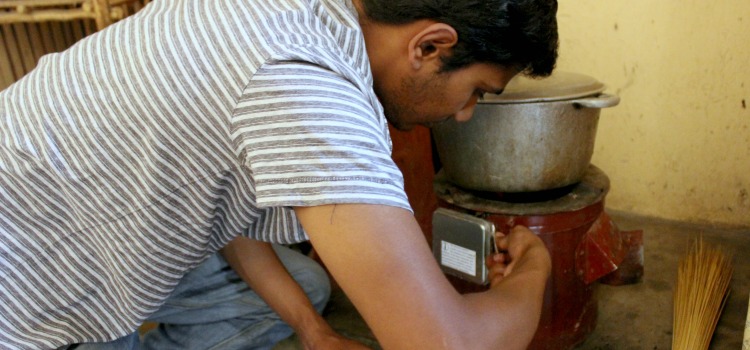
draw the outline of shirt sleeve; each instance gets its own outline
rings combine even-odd
[[[245,89],[233,114],[231,136],[238,153],[254,181],[258,207],[295,206],[310,206],[328,204],[353,203],[379,204],[400,207],[411,211],[404,189],[402,174],[391,158],[391,145],[386,120],[365,94],[340,75],[322,67],[306,63],[286,61],[267,64],[260,68]]]

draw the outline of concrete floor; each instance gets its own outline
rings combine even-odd
[[[748,299],[750,295],[750,261],[746,257],[750,251],[750,228],[734,229],[703,227],[640,217],[608,210],[610,215],[621,230],[643,229],[644,233],[644,277],[639,284],[615,287],[600,285],[597,290],[599,310],[596,330],[576,349],[615,349],[619,350],[670,349],[672,338],[672,293],[679,260],[686,250],[690,240],[701,235],[706,242],[723,246],[733,252],[734,269],[730,297],[723,312],[710,348],[740,350],[748,311]],[[368,328],[341,290],[335,290],[325,314],[326,318],[336,330],[348,337],[358,340],[375,349],[380,348]],[[302,349],[293,336],[276,346],[274,350],[291,350]]]

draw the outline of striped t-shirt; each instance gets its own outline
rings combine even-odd
[[[30,75],[0,93],[0,348],[53,348],[70,343],[110,340],[128,334],[161,305],[185,273],[239,234],[279,244],[306,240],[291,207],[339,203],[368,203],[410,208],[403,189],[403,178],[390,157],[391,145],[383,110],[372,89],[372,77],[355,9],[348,0],[155,0],[142,11],[76,44],[64,53],[44,56]]]

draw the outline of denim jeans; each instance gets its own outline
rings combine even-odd
[[[120,350],[151,349],[165,350],[180,349],[271,349],[276,343],[292,335],[292,329],[255,293],[246,284],[228,265],[220,255],[216,254],[184,276],[173,293],[161,308],[148,319],[159,324],[157,328],[147,333],[140,340],[137,332],[108,343],[88,343],[76,345],[75,350]],[[275,251],[288,271],[303,289],[317,310],[321,313],[330,296],[330,283],[324,270],[311,259],[286,247],[274,246]]]

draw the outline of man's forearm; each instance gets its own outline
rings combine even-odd
[[[479,327],[478,331],[496,335],[503,340],[503,349],[526,349],[533,336],[534,332],[527,332],[537,328],[543,305],[543,297],[549,273],[545,256],[527,256],[523,264],[516,266],[510,274],[504,277],[502,281],[491,287],[487,292],[465,295],[475,318],[483,321],[477,323]],[[474,344],[479,348],[484,348],[479,344]],[[527,252],[531,255],[535,252]]]
[[[304,333],[308,328],[319,326],[319,322],[324,322],[318,314],[302,289],[289,274],[273,250],[271,244],[239,236],[221,250],[221,254],[242,279],[286,322],[298,333]]]
[[[497,349],[512,345],[517,348],[526,346],[535,332],[540,313],[543,293],[549,269],[542,242],[528,230],[520,230],[507,250],[521,252],[514,257],[517,265],[512,266],[516,271],[508,274],[502,282],[488,292],[471,295],[460,295],[449,283],[436,263],[412,214],[405,210],[394,207],[360,204],[328,206],[294,208],[317,251],[341,287],[363,316],[383,347],[390,349],[465,349]]]

